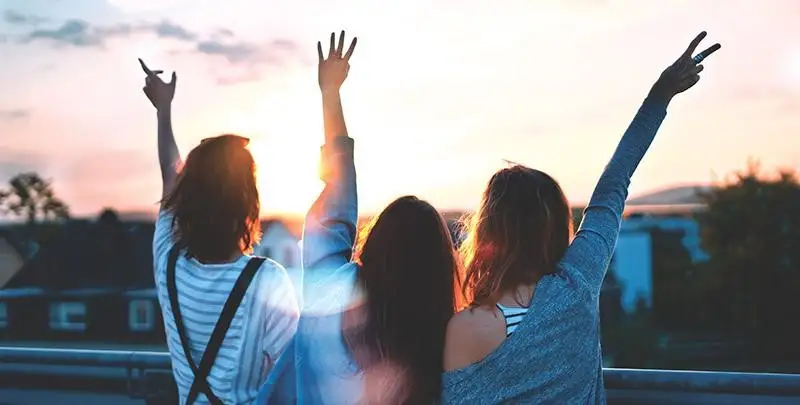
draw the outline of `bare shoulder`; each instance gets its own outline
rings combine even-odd
[[[464,310],[453,316],[448,324],[446,335],[444,366],[446,371],[461,369],[481,360],[493,352],[505,340],[505,323],[503,318],[494,308],[477,307]]]

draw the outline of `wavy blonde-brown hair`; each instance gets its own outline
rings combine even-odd
[[[530,285],[538,281],[543,275],[553,273],[571,241],[573,229],[571,213],[567,199],[558,183],[544,172],[520,165],[514,165],[500,170],[493,175],[484,191],[478,210],[465,221],[466,238],[459,248],[465,274],[462,286],[463,294],[469,297],[473,306],[494,305],[501,294],[522,285]]]

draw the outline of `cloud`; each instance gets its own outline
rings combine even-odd
[[[66,46],[82,48],[104,48],[109,40],[120,38],[126,38],[136,35],[153,35],[161,39],[168,39],[189,45],[189,52],[223,59],[229,64],[247,72],[232,77],[218,78],[219,84],[232,84],[259,79],[261,75],[254,73],[263,70],[262,65],[280,66],[291,60],[299,59],[298,43],[285,38],[276,38],[264,44],[240,39],[229,29],[219,29],[208,35],[202,35],[168,20],[135,24],[119,24],[107,26],[93,26],[84,20],[69,19],[56,28],[36,28],[20,39],[20,43],[43,42],[58,48]],[[13,15],[18,20],[25,20],[21,16]]]
[[[290,56],[298,53],[298,45],[293,41],[286,39],[276,39],[264,44],[259,44],[240,40],[228,41],[211,39],[197,42],[196,48],[197,52],[212,56],[217,56],[225,58],[230,64],[251,63],[259,63],[264,62],[277,65],[281,64]]]
[[[233,64],[239,63],[256,57],[259,52],[259,48],[251,43],[241,41],[227,44],[216,40],[199,41],[196,46],[197,51],[206,55],[219,56],[223,57]]]
[[[27,14],[23,14],[19,12],[12,10],[6,10],[3,15],[3,21],[8,24],[13,25],[27,25],[34,26],[38,25],[47,21],[47,19],[43,17],[35,15]]]
[[[75,47],[104,47],[107,41],[116,38],[125,38],[139,34],[152,34],[161,39],[172,39],[185,42],[197,41],[198,35],[181,26],[166,20],[154,23],[126,24],[120,24],[108,26],[93,26],[84,20],[76,19],[70,19],[63,22],[61,26],[53,29],[35,29],[24,36],[19,42],[25,43],[43,41],[55,46],[71,45]]]
[[[198,36],[196,33],[192,32],[181,26],[173,23],[167,20],[162,20],[162,21],[154,24],[141,26],[145,30],[152,30],[158,37],[167,39],[168,38],[184,41],[196,41]]]
[[[237,40],[232,41],[216,40],[209,40],[198,42],[196,51],[206,55],[219,57],[225,59],[229,67],[220,72],[216,76],[216,82],[220,85],[233,85],[261,80],[265,72],[264,65],[275,66],[283,66],[289,61],[298,61],[304,63],[297,43],[291,40],[279,38],[266,43],[258,44],[250,42]]]
[[[0,122],[12,122],[20,120],[27,119],[30,115],[30,111],[26,109],[13,109],[7,110],[9,109],[4,110],[0,109]]]
[[[74,19],[64,22],[58,29],[37,29],[32,31],[23,38],[22,42],[25,43],[43,40],[47,41],[56,46],[67,44],[78,47],[102,47],[105,41],[112,33],[108,32],[104,33],[100,30],[92,29],[86,21]]]

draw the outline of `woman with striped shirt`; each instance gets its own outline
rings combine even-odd
[[[153,252],[155,285],[164,321],[168,348],[172,359],[172,368],[181,404],[205,403],[216,404],[251,404],[278,359],[292,339],[299,319],[299,306],[291,281],[281,265],[268,259],[251,256],[252,247],[260,237],[260,206],[255,177],[255,161],[247,148],[248,140],[232,134],[205,139],[189,153],[185,161],[181,159],[172,131],[171,108],[177,80],[174,72],[169,82],[162,81],[159,70],[151,70],[140,60],[145,76],[144,93],[156,109],[158,128],[158,153],[163,181],[162,202],[155,226]]]

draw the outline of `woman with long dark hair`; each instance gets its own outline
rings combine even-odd
[[[255,174],[255,161],[247,148],[248,140],[240,136],[224,135],[203,140],[182,162],[172,131],[171,108],[177,80],[175,72],[167,83],[158,76],[162,71],[152,71],[140,60],[141,66],[146,76],[143,91],[156,109],[158,125],[158,152],[163,182],[161,207],[155,226],[153,245],[155,285],[163,317],[174,377],[178,387],[181,404],[192,404],[196,399],[211,404],[251,404],[256,397],[263,382],[292,339],[299,317],[299,306],[290,280],[282,266],[268,259],[251,256],[252,247],[260,238],[260,206]]]
[[[303,236],[304,306],[296,340],[297,402],[303,404],[431,404],[439,398],[444,342],[447,323],[457,309],[456,286],[458,275],[454,248],[449,230],[440,214],[428,203],[412,196],[401,197],[388,205],[362,232],[356,245],[358,216],[355,167],[353,157],[353,140],[348,137],[342,111],[339,90],[348,73],[349,63],[356,41],[344,52],[344,31],[337,44],[332,33],[327,59],[319,43],[319,82],[322,93],[325,134],[325,144],[322,149],[322,176],[326,186],[307,214]]]
[[[448,327],[442,402],[456,404],[538,403],[567,404],[605,403],[599,328],[599,302],[600,288],[616,244],[631,176],[653,140],[673,97],[695,85],[703,68],[699,63],[720,47],[718,43],[692,58],[692,54],[705,36],[704,31],[693,40],[688,48],[656,81],[601,176],[585,212],[580,228],[573,239],[571,216],[567,199],[556,181],[544,172],[519,165],[497,171],[490,180],[478,209],[467,226],[467,237],[461,249],[465,270],[464,288],[472,295],[472,307],[453,316]]]

